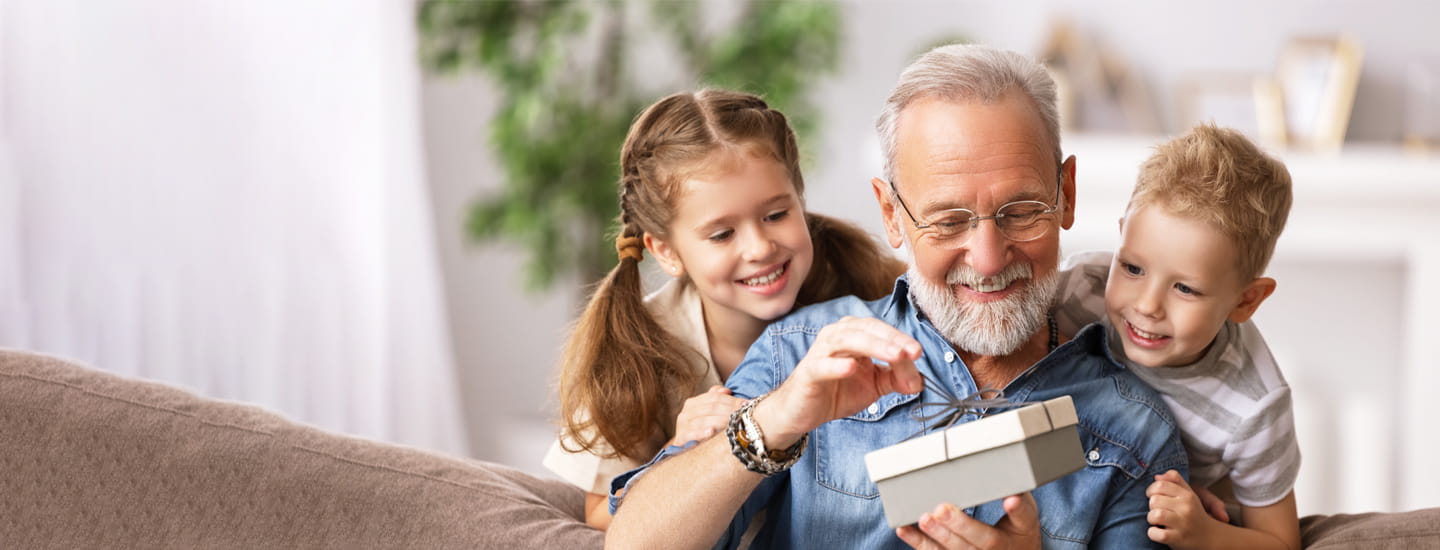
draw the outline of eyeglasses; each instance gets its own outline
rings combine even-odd
[[[930,230],[935,240],[948,247],[957,247],[965,245],[982,220],[993,220],[1001,233],[1014,242],[1028,242],[1039,238],[1047,233],[1053,224],[1054,218],[1050,215],[1058,211],[1063,173],[1057,170],[1056,197],[1053,206],[1040,201],[1030,200],[1010,202],[999,207],[993,216],[979,216],[972,210],[961,208],[949,209],[938,212],[934,220],[923,223],[915,217],[898,193],[893,181],[889,183],[892,194],[918,230]]]

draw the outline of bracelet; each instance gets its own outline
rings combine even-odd
[[[768,393],[747,402],[731,414],[726,433],[732,452],[748,470],[768,477],[788,469],[796,463],[802,455],[808,440],[808,433],[784,450],[766,449],[761,429],[754,420],[752,414],[754,407],[766,397]]]

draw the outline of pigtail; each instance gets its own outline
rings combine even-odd
[[[907,266],[867,232],[853,224],[816,213],[806,213],[806,220],[810,231],[814,254],[814,264],[797,297],[796,308],[852,294],[864,300],[878,299],[891,293],[896,279],[907,270]]]
[[[563,354],[559,387],[563,429],[577,448],[566,447],[567,452],[587,452],[606,458],[621,456],[643,461],[655,453],[655,440],[666,440],[673,436],[675,415],[678,411],[674,388],[692,388],[695,377],[685,359],[689,349],[655,321],[644,304],[639,264],[643,251],[643,233],[622,214],[621,233],[617,239],[618,264],[595,288],[568,341]],[[621,197],[623,213],[625,202],[634,186],[626,184]]]

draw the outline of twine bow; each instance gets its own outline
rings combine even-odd
[[[912,439],[923,434],[931,429],[928,425],[933,421],[936,427],[943,429],[951,426],[966,414],[971,413],[984,417],[989,415],[989,408],[1012,408],[1033,403],[1024,401],[1011,401],[1005,397],[1003,391],[995,388],[984,388],[963,397],[957,397],[926,375],[923,386],[941,397],[941,401],[920,402],[910,410],[910,416],[923,424],[922,428],[905,439]],[[939,407],[940,411],[928,414],[923,413],[926,407]],[[987,393],[994,395],[986,398]]]

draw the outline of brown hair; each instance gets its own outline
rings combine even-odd
[[[644,461],[656,452],[655,441],[673,437],[674,419],[679,409],[674,388],[695,389],[696,379],[689,366],[689,347],[656,323],[644,305],[638,255],[622,253],[617,266],[597,284],[564,349],[559,385],[563,429],[581,450],[605,457],[623,456]],[[704,168],[714,152],[727,148],[765,154],[785,165],[797,193],[803,195],[804,186],[794,134],[784,116],[755,95],[717,90],[666,96],[642,112],[633,123],[621,151],[619,238],[666,236],[681,185],[691,175]],[[904,272],[904,264],[887,253],[869,234],[852,225],[814,214],[807,214],[816,260],[799,294],[797,306],[852,294],[871,300],[887,294],[896,276]]]
[[[1292,202],[1291,176],[1284,164],[1263,152],[1248,139],[1235,130],[1203,123],[1184,135],[1158,146],[1153,154],[1143,163],[1127,211],[1154,204],[1162,206],[1171,214],[1201,221],[1214,228],[1235,244],[1238,252],[1235,267],[1243,279],[1259,277],[1264,273],[1286,221]]]

